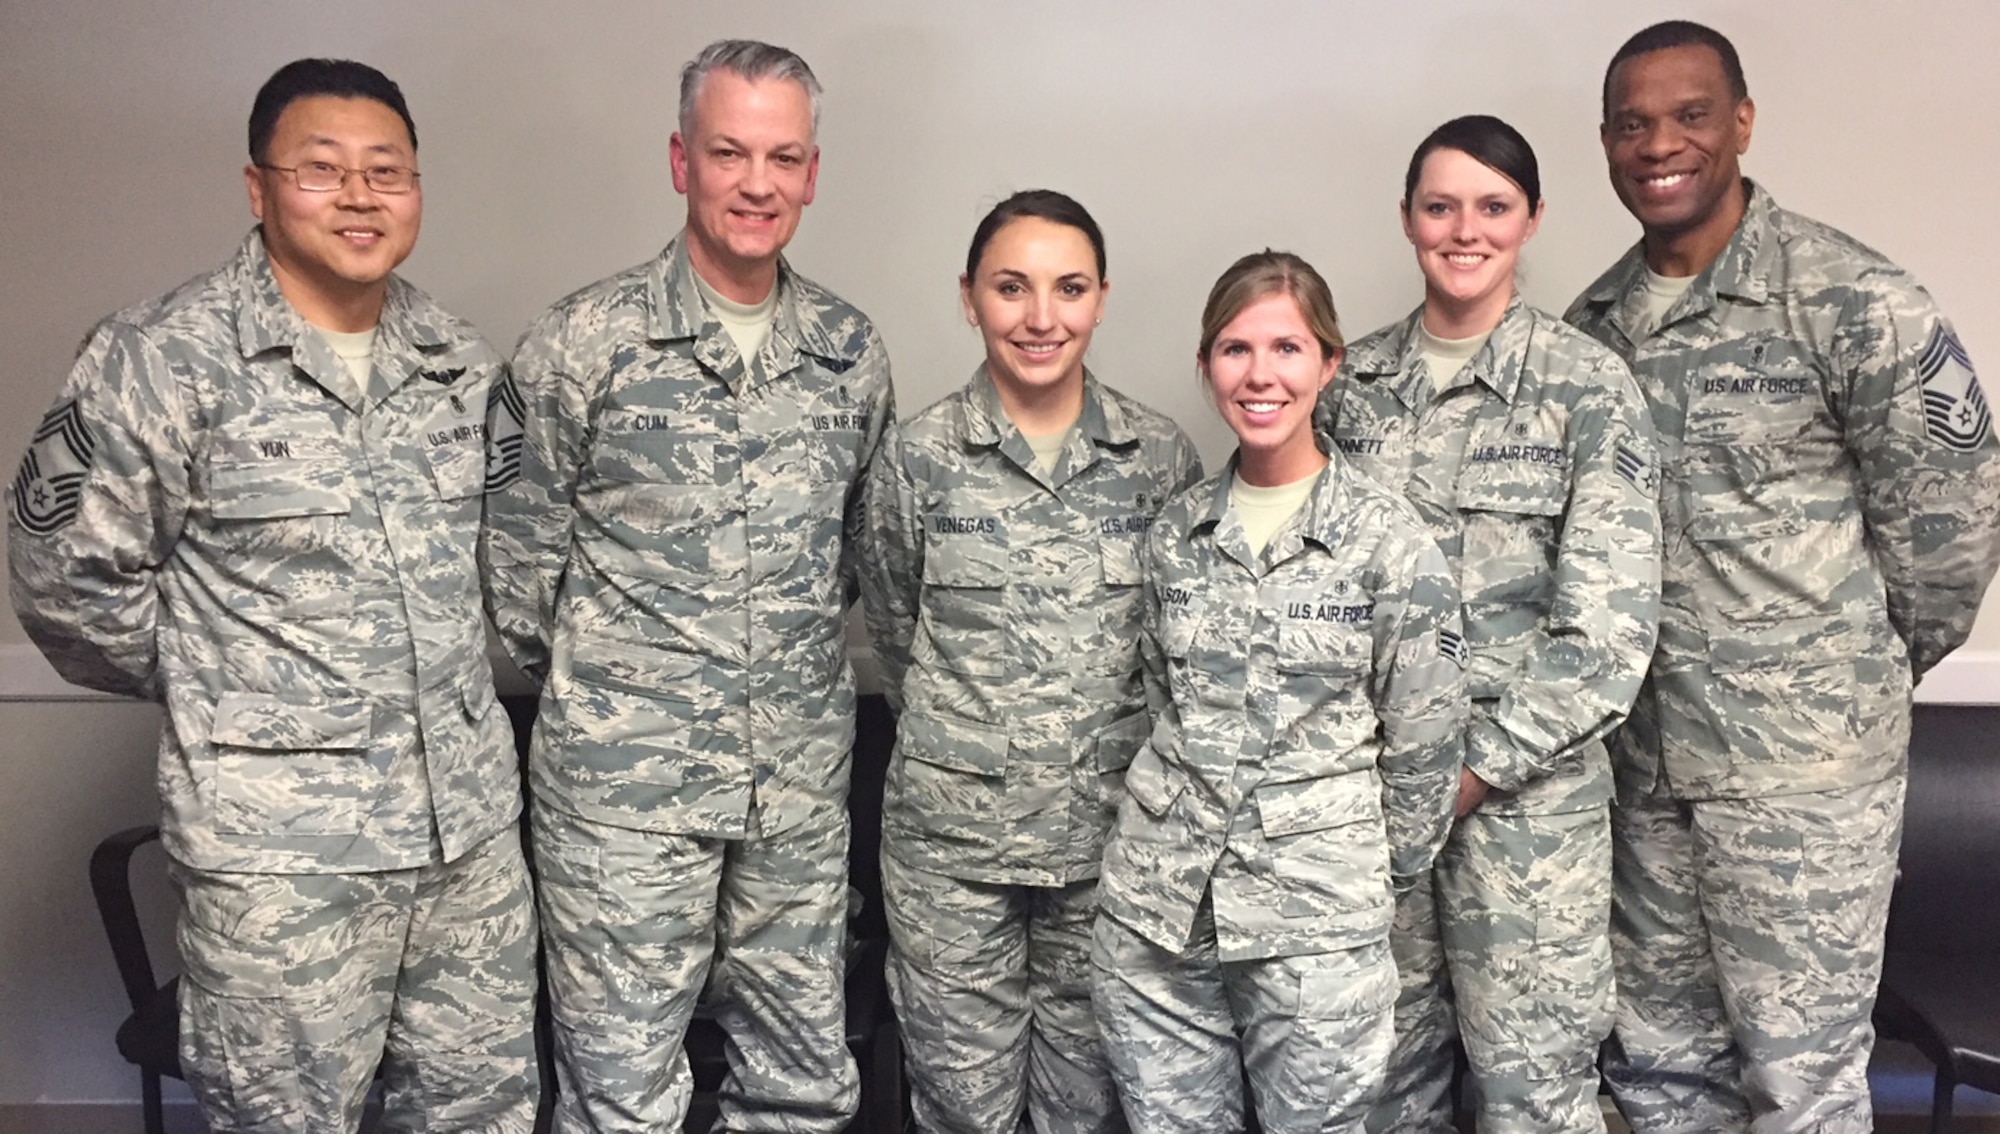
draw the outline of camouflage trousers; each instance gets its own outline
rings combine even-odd
[[[1386,942],[1328,953],[1238,961],[1220,960],[1210,907],[1204,901],[1188,945],[1178,953],[1161,949],[1109,916],[1099,916],[1092,938],[1093,995],[1118,1091],[1134,1134],[1205,1134],[1244,1130],[1244,1082],[1264,1134],[1359,1134],[1380,1089],[1392,1039],[1397,976]]]
[[[1611,900],[1611,840],[1607,806],[1555,815],[1471,814],[1456,824],[1435,868],[1442,930],[1481,1134],[1603,1134],[1606,1128],[1598,1102],[1597,1054],[1613,1023],[1613,967],[1608,924]]]
[[[680,1131],[694,1090],[683,1043],[698,1000],[711,1000],[726,1035],[729,1072],[720,1092],[717,1130],[831,1134],[844,1128],[858,1106],[858,1071],[845,1040],[843,940],[847,901],[848,820],[844,808],[829,806],[798,827],[776,835],[727,840],[632,830],[585,819],[535,800],[531,811],[557,1057],[559,1134]]]
[[[1120,1134],[1126,1129],[1090,1000],[1090,940],[1097,905],[1095,879],[1054,888],[963,881],[910,867],[885,852],[882,861],[885,908],[891,936],[889,988],[901,1029],[917,1130],[961,1134],[1015,1134],[1025,1112],[1038,1134]]]
[[[384,1131],[528,1132],[532,1129],[539,1083],[534,1042],[535,914],[517,829],[511,824],[453,862],[378,873],[287,875],[213,872],[173,863],[171,873],[183,903],[176,932],[184,966],[180,990],[182,1068],[215,1134],[353,1134],[379,1064],[385,1085]]]
[[[1456,1067],[1458,1033],[1452,997],[1450,971],[1446,963],[1435,888],[1428,879],[1398,897],[1389,943],[1400,984],[1393,1012],[1394,1037],[1381,1094],[1364,1121],[1367,1134],[1454,1134],[1452,1084]]]
[[[1637,1134],[1700,1134],[1871,1131],[1872,1119],[1866,1068],[1875,1038],[1870,1018],[1881,970],[1886,917],[1901,836],[1904,778],[1839,790],[1755,799],[1680,801],[1664,795],[1621,796],[1613,813],[1614,875],[1613,945],[1619,993],[1615,1033],[1606,1050],[1605,1071],[1620,1110]]]

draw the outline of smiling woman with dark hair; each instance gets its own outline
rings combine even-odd
[[[1193,445],[1172,421],[1097,381],[1084,362],[1108,292],[1103,235],[1086,209],[1063,193],[1033,189],[1003,199],[976,228],[959,288],[966,319],[982,336],[986,358],[966,386],[889,432],[871,475],[863,587],[886,693],[902,715],[886,791],[882,869],[891,942],[890,986],[903,1031],[917,1129],[1012,1134],[1027,1120],[1043,1134],[1124,1130],[1089,1000],[1087,952],[1104,837],[1122,793],[1123,773],[1149,727],[1138,667],[1139,547],[1159,507],[1201,475]]]
[[[1482,1132],[1601,1133],[1594,1055],[1611,1026],[1609,764],[1602,738],[1632,705],[1650,655],[1659,600],[1652,422],[1627,369],[1610,351],[1516,296],[1516,263],[1544,217],[1535,153],[1514,128],[1492,116],[1466,116],[1437,127],[1412,154],[1399,214],[1425,284],[1419,309],[1356,343],[1320,411],[1334,444],[1375,480],[1405,495],[1451,563],[1464,605],[1472,707],[1454,829],[1429,879],[1403,896],[1392,941],[1402,981],[1388,1089],[1369,1130],[1440,1133],[1451,1127],[1452,1039],[1462,1036],[1478,1095]]]

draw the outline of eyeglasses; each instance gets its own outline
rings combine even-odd
[[[381,194],[403,194],[411,192],[417,185],[420,175],[416,170],[401,166],[376,166],[358,169],[345,167],[331,163],[314,161],[302,163],[294,168],[257,163],[259,167],[271,171],[291,174],[300,190],[310,192],[333,192],[343,188],[350,174],[360,174],[370,189]]]

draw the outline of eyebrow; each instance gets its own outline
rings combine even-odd
[[[410,151],[399,143],[376,143],[363,148],[364,152],[376,154],[407,155]],[[303,144],[307,147],[329,145],[338,146],[344,144],[342,140],[324,135],[315,135],[307,138]]]

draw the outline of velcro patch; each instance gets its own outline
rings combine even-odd
[[[1463,669],[1469,665],[1471,659],[1469,648],[1462,634],[1451,630],[1441,629],[1438,633],[1438,644],[1440,653]]]
[[[74,398],[52,409],[37,429],[12,488],[12,507],[15,520],[29,535],[46,536],[69,524],[78,514],[83,486],[94,456],[96,443]]]
[[[1973,452],[1987,440],[1992,425],[1989,407],[1968,356],[1955,334],[1941,320],[1935,327],[1918,364],[1922,383],[1922,398],[1926,433],[1934,440],[1955,452]]]
[[[523,456],[525,405],[510,372],[505,379],[492,387],[488,412],[488,440],[485,491],[490,493],[506,489],[519,478]]]

